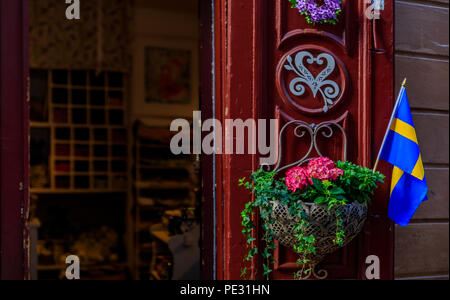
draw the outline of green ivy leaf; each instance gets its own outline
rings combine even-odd
[[[315,188],[321,192],[324,192],[325,190],[324,186],[321,180],[316,178],[312,178],[313,184]]]
[[[252,237],[251,237],[247,239],[247,244],[252,244],[255,240],[256,242],[256,238]]]
[[[345,190],[339,187],[334,187],[330,192],[332,193],[330,194],[337,195],[342,195],[346,194]]]
[[[247,267],[243,267],[242,269],[241,267],[241,273],[240,277],[243,278],[247,275]]]
[[[264,272],[264,276],[266,276],[270,274],[271,272],[272,274],[272,271],[269,266],[268,266],[265,264],[263,264]]]
[[[322,196],[317,197],[314,201],[314,203],[318,204],[322,204],[326,202],[327,198],[326,200],[326,197]]]

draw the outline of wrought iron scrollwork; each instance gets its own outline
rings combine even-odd
[[[307,122],[299,120],[294,120],[285,124],[280,131],[278,145],[279,149],[278,154],[277,164],[272,170],[271,166],[266,165],[262,165],[263,170],[268,171],[279,172],[296,166],[300,166],[314,158],[312,155],[314,149],[318,156],[322,157],[323,155],[318,145],[317,139],[319,134],[326,138],[332,138],[334,135],[335,127],[342,133],[343,139],[343,150],[344,160],[347,160],[347,135],[344,128],[336,121],[329,121],[318,124],[308,124]],[[290,126],[294,126],[294,134],[298,139],[304,138],[308,135],[310,139],[310,145],[306,154],[298,161],[282,166],[283,146],[283,135]]]
[[[324,280],[328,277],[328,273],[326,270],[322,269],[316,272],[316,268],[314,267],[312,267],[306,274],[302,274],[301,270],[297,272],[297,274],[296,278],[299,280],[309,280],[313,275],[315,279],[320,280]]]

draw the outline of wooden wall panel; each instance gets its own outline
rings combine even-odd
[[[433,2],[438,3],[448,4],[449,2],[449,0],[429,0],[429,2]]]
[[[429,2],[433,2],[447,4],[449,3],[449,0],[429,0]]]
[[[406,76],[408,79],[408,94],[411,106],[418,109],[449,110],[449,85],[447,84],[449,80],[449,65],[448,60],[442,59],[426,58],[403,55],[396,55],[396,86],[397,90]]]
[[[436,6],[413,2],[396,1],[396,32],[397,32],[395,45],[397,50],[420,53],[448,56],[449,52],[448,7]]]
[[[429,201],[423,203],[413,218],[417,220],[436,219],[442,220],[449,218],[449,184],[448,186],[449,178],[449,170],[445,168],[426,168],[427,180],[429,184]]]
[[[448,273],[449,267],[449,261],[448,257],[449,249],[449,235],[448,224],[444,223],[430,223],[428,224],[411,224],[405,228],[396,227],[396,240],[395,259],[396,257],[395,272],[397,277],[410,276],[424,276],[427,274],[443,274]]]
[[[449,160],[449,119],[448,114],[434,113],[413,112],[413,117],[419,141],[424,163],[443,164],[448,164]]]
[[[403,277],[399,277],[395,280],[419,280],[434,281],[438,280],[440,281],[445,280],[449,280],[449,276],[446,274],[442,275],[422,276],[415,276]]]
[[[429,201],[423,203],[415,215],[411,224],[407,228],[396,227],[395,274],[396,279],[416,279],[433,280],[448,279],[448,250],[449,189],[448,185],[449,175],[449,113],[449,58],[448,25],[449,0],[443,0],[405,1],[396,1],[396,84],[397,90],[404,77],[408,77],[407,92],[413,111],[414,121],[422,151],[429,188]]]

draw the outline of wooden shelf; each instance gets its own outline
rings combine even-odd
[[[136,266],[141,266],[140,254],[144,253],[148,254],[149,248],[146,240],[141,240],[141,234],[146,231],[152,235],[156,241],[160,241],[167,244],[170,237],[169,232],[163,228],[159,229],[153,225],[161,222],[161,216],[165,211],[174,209],[181,209],[185,207],[191,207],[196,200],[196,192],[198,189],[198,181],[195,172],[198,168],[195,167],[197,163],[195,157],[186,155],[175,157],[170,156],[165,159],[152,159],[150,155],[156,151],[170,151],[170,144],[164,144],[159,141],[151,142],[152,132],[159,132],[161,135],[161,128],[153,128],[148,127],[144,128],[147,133],[146,137],[135,136],[134,155],[135,165],[135,173],[133,186],[136,197],[135,202],[136,219],[134,223],[135,239],[135,258]],[[138,267],[134,278],[139,278],[142,274]],[[153,251],[160,251],[152,248],[152,259],[159,255]],[[152,264],[146,263],[144,267],[154,267],[154,260],[152,260]],[[161,194],[164,194],[164,199],[159,199]]]
[[[127,188],[119,189],[43,189],[31,188],[30,191],[31,194],[98,194],[119,193],[125,193],[129,190]]]
[[[156,189],[160,190],[165,189],[171,190],[184,189],[189,189],[194,188],[193,184],[189,182],[182,182],[182,183],[174,181],[157,181],[153,182],[149,181],[147,182],[137,182],[135,183],[135,187],[139,189]]]
[[[35,118],[47,121],[30,121],[31,128],[40,131],[40,135],[48,136],[48,156],[42,155],[41,161],[31,166],[46,166],[47,177],[40,169],[34,173],[36,182],[47,182],[50,188],[32,188],[31,191],[35,193],[99,193],[125,191],[128,184],[119,178],[127,179],[129,166],[127,162],[129,155],[126,104],[126,88],[122,80],[122,86],[114,87],[108,86],[109,73],[105,73],[104,86],[91,85],[91,74],[90,70],[84,71],[86,85],[71,85],[71,72],[68,72],[67,84],[55,83],[52,70],[47,70],[47,90],[45,94],[46,111],[40,114],[47,117]],[[63,163],[63,168],[58,169],[59,163]],[[116,188],[119,181],[121,189]],[[42,178],[38,177],[41,171]],[[103,164],[97,167],[97,163]],[[42,131],[48,132],[44,135]]]
[[[194,160],[178,159],[170,159],[162,161],[160,160],[155,160],[145,159],[141,158],[137,163],[141,166],[138,167],[149,168],[161,168],[161,166],[163,166],[168,169],[179,168],[192,168],[193,166]],[[141,164],[146,164],[142,166],[141,165]]]
[[[155,224],[151,222],[142,222],[138,225],[140,226],[136,226],[136,232],[141,232],[145,231],[147,232],[151,229],[149,228]]]
[[[93,264],[85,264],[80,266],[81,270],[96,270],[94,269],[111,270],[124,269],[129,266],[125,263],[111,263],[109,264],[101,264],[97,265]],[[67,266],[67,265],[60,264],[56,264],[54,265],[39,265],[38,267],[38,271],[62,271],[66,270]]]

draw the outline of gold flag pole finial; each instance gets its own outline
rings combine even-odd
[[[407,82],[407,78],[405,78],[402,84],[402,87],[405,87]]]

